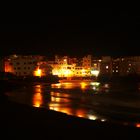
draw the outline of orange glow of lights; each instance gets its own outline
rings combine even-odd
[[[61,88],[61,83],[57,83],[59,84],[51,84],[51,87],[54,88]]]
[[[36,76],[41,77],[42,73],[42,70],[38,68],[38,69],[34,71],[34,76]]]
[[[60,98],[56,97],[51,97],[51,101],[54,102],[60,102],[62,100]]]
[[[140,123],[137,123],[136,126],[138,128],[140,128]]]
[[[40,107],[43,102],[42,96],[41,93],[35,93],[34,97],[33,98],[33,106],[36,107]]]
[[[85,89],[87,84],[83,82],[79,83],[81,84],[81,88],[84,89]]]
[[[41,93],[42,91],[41,85],[36,85],[34,89],[35,93]]]
[[[50,104],[52,106],[49,106],[49,109],[52,110],[64,113],[70,115],[74,115],[71,110],[70,108],[62,108],[58,106],[54,106]]]
[[[71,71],[70,70],[67,70],[63,71],[63,73],[66,77],[70,77],[71,75]]]
[[[84,118],[86,115],[84,111],[82,110],[77,110],[76,115],[76,116]]]

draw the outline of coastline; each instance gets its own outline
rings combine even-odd
[[[3,90],[0,92],[2,96],[0,99],[0,119],[1,127],[5,133],[6,132],[10,133],[11,131],[12,135],[14,130],[15,134],[20,130],[22,130],[21,135],[25,134],[26,135],[29,131],[33,138],[34,137],[39,136],[40,138],[40,135],[45,136],[47,135],[51,138],[58,138],[58,135],[62,137],[65,135],[74,137],[81,138],[84,136],[87,138],[91,138],[94,129],[94,137],[98,137],[97,138],[101,137],[102,139],[102,135],[99,134],[102,133],[107,133],[103,136],[116,136],[116,129],[117,131],[117,135],[124,136],[126,137],[129,136],[128,131],[133,130],[137,130],[137,128],[121,125],[105,122],[100,122],[72,116],[69,116],[63,113],[50,110],[43,108],[37,108],[26,105],[20,104],[13,102],[9,101],[7,97],[4,94],[5,90],[13,90],[16,88],[20,88],[20,86],[24,86],[22,82],[10,83],[10,81],[6,82],[8,83],[4,83]],[[112,133],[110,134],[109,132],[108,134],[108,130]],[[24,83],[29,84],[28,82],[23,83],[26,84]],[[57,135],[54,135],[54,133],[57,134]],[[18,83],[19,85],[16,84]]]

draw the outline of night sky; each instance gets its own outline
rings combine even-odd
[[[95,8],[89,5],[84,7],[80,6],[70,7],[70,6],[50,8],[43,12],[22,13],[10,14],[1,16],[1,20],[0,29],[0,54],[1,56],[15,53],[20,54],[36,54],[45,55],[51,57],[56,54],[74,56],[82,56],[88,54],[92,54],[93,56],[108,55],[114,56],[129,55],[139,55],[140,39],[140,13],[139,9],[135,8]]]

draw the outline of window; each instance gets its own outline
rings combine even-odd
[[[21,63],[18,62],[15,64],[19,65]]]
[[[30,69],[30,67],[27,68]]]
[[[27,62],[24,62],[24,66],[26,63]]]
[[[20,67],[16,68],[19,70],[20,70]]]
[[[26,67],[23,68],[26,69]]]

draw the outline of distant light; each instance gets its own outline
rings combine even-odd
[[[34,76],[39,76],[40,78],[42,74],[42,70],[38,68],[38,69],[34,71]]]
[[[92,82],[91,85],[95,86],[99,86],[101,84],[98,82]]]
[[[15,58],[19,57],[15,54],[12,56]]]
[[[99,71],[97,70],[91,70],[91,74],[97,77],[99,75]]]
[[[105,122],[107,120],[105,119],[101,119],[101,122]]]
[[[140,128],[140,123],[137,123],[136,126],[138,128]]]
[[[100,63],[102,60],[99,60]]]
[[[88,115],[88,118],[91,120],[96,120],[98,118],[94,115]]]
[[[85,82],[81,82],[80,85],[81,83],[81,89],[85,89],[87,85]]]
[[[110,67],[106,66],[106,70],[107,69]]]
[[[118,70],[115,71],[118,72]]]
[[[104,86],[105,88],[109,88],[109,84],[105,84]]]

